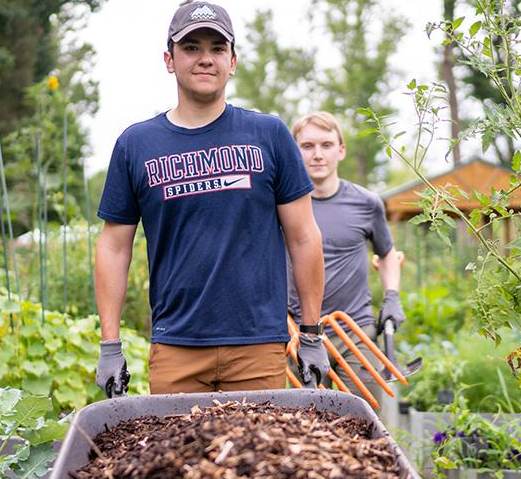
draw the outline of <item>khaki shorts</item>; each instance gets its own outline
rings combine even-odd
[[[177,346],[155,343],[151,345],[149,359],[149,376],[150,390],[152,394],[186,393],[201,392],[274,389],[285,389],[285,343],[274,343],[234,346],[200,347],[191,347]]]

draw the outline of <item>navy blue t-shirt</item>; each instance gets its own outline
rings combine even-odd
[[[150,302],[152,310],[152,342],[191,346],[237,345],[288,341],[286,310],[287,305],[285,251],[283,236],[277,214],[277,205],[291,202],[310,192],[313,186],[304,168],[299,150],[285,125],[278,118],[227,105],[223,115],[202,128],[188,129],[173,125],[164,114],[130,127],[118,138],[111,160],[98,214],[103,220],[124,224],[137,224],[141,218],[146,236],[150,278]]]

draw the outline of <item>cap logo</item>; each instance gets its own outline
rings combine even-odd
[[[209,7],[206,5],[199,7],[192,12],[190,16],[192,20],[207,20],[216,19],[217,17],[216,13]]]

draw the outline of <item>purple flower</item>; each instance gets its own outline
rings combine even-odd
[[[449,437],[448,436],[446,432],[447,431],[438,431],[434,434],[433,438],[433,442],[436,444],[440,444]]]

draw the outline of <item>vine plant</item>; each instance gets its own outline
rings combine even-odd
[[[469,194],[455,185],[436,186],[425,176],[422,169],[428,150],[436,139],[444,119],[443,110],[447,108],[447,89],[441,83],[419,84],[413,79],[407,86],[407,94],[413,102],[416,117],[414,146],[411,151],[400,138],[407,132],[403,131],[391,136],[387,132],[393,122],[391,118],[377,115],[370,108],[357,111],[366,116],[371,125],[367,133],[376,133],[386,146],[387,156],[400,158],[426,186],[419,199],[423,212],[411,220],[413,224],[428,223],[450,247],[449,231],[457,226],[454,217],[464,222],[469,232],[478,239],[480,250],[476,263],[469,264],[466,269],[473,270],[478,286],[469,301],[475,313],[477,331],[499,344],[503,328],[517,329],[521,328],[521,240],[519,232],[511,243],[505,246],[484,233],[486,228],[493,228],[496,223],[511,219],[515,227],[521,216],[509,206],[512,198],[521,188],[521,151],[516,151],[511,160],[510,185],[504,190],[491,190],[488,195],[474,190],[471,195],[481,205],[468,214],[457,205],[462,198],[469,199]],[[472,67],[488,78],[502,96],[504,104],[485,103],[483,115],[470,123],[457,139],[451,141],[446,158],[456,143],[477,137],[481,139],[482,151],[486,152],[496,134],[505,134],[515,142],[521,140],[521,20],[510,7],[508,0],[476,0],[475,20],[466,31],[462,28],[465,18],[428,24],[426,29],[429,36],[435,31],[441,31],[445,38],[444,43],[453,43],[463,55],[462,63]],[[521,347],[510,355],[509,363],[515,375],[521,373]]]

